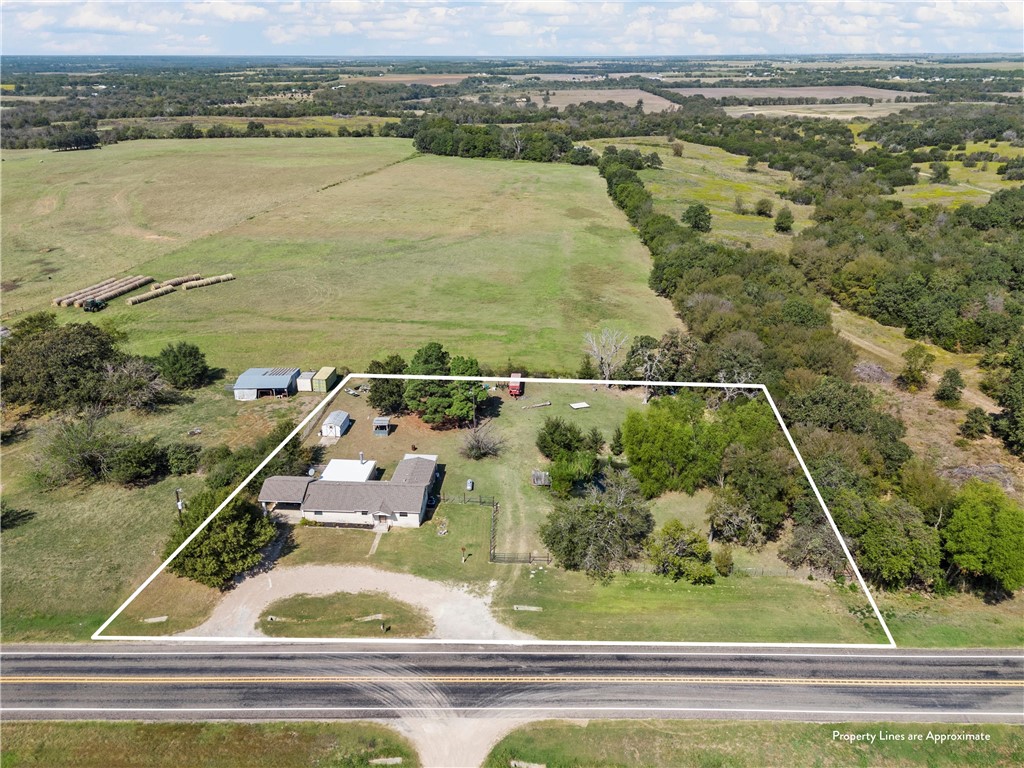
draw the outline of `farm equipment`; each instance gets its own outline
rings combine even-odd
[[[85,312],[97,312],[101,311],[107,307],[107,302],[99,299],[88,299],[83,303],[82,307]]]

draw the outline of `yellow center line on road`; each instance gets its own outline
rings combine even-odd
[[[514,684],[518,685],[557,684],[671,684],[754,685],[851,686],[870,687],[1024,687],[1024,679],[990,680],[912,680],[841,678],[833,679],[821,678],[722,677],[678,676],[431,676],[195,676],[7,676],[0,678],[0,685],[39,684],[180,685],[243,684],[381,684],[385,685],[417,683],[452,684]]]

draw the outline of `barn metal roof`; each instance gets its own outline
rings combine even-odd
[[[301,373],[299,368],[278,368],[250,368],[238,377],[233,388],[237,390],[264,389],[288,389]]]

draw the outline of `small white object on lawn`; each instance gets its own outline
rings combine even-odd
[[[575,410],[582,409],[590,407],[588,403],[584,402],[580,402],[576,403],[570,403],[570,407]]]

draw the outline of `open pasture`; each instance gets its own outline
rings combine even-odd
[[[853,120],[859,117],[874,118],[890,115],[919,105],[887,101],[873,104],[859,103],[831,104],[739,106],[728,106],[724,108],[725,112],[732,117],[753,114],[774,117],[809,117],[828,118],[840,120]]]
[[[143,265],[152,259],[255,216],[268,215],[281,204],[315,194],[320,188],[372,172],[413,154],[409,142],[366,138],[357,140],[252,139],[135,141],[88,151],[56,153],[43,150],[5,151],[2,196],[3,303],[5,316],[48,307],[52,298],[119,273],[144,274]],[[202,264],[155,274],[158,279],[192,272],[215,273]]]
[[[576,369],[583,333],[607,323],[632,333],[660,334],[677,323],[668,302],[653,298],[646,285],[649,257],[605,194],[603,182],[593,168],[415,156],[408,141],[393,139],[241,139],[214,141],[145,141],[75,153],[18,152],[5,164],[4,207],[5,278],[15,288],[5,295],[5,311],[43,309],[52,297],[122,271],[152,274],[157,280],[189,272],[236,275],[234,282],[133,307],[113,305],[102,316],[131,327],[134,349],[148,354],[181,337],[201,345],[213,364],[237,372],[256,363],[308,365],[325,359],[359,369],[385,350],[409,353],[431,339],[496,366],[511,358],[538,368]]]
[[[588,102],[602,103],[608,101],[619,102],[631,107],[639,101],[643,102],[644,112],[648,113],[665,111],[674,109],[676,105],[663,97],[633,88],[607,89],[569,89],[549,91],[549,99],[547,106],[562,109],[568,106]],[[542,103],[544,91],[529,91],[522,94],[530,96],[535,102]]]
[[[775,233],[773,218],[755,216],[752,209],[760,198],[772,199],[774,212],[787,204],[795,217],[793,229],[794,234],[809,224],[812,207],[793,204],[782,199],[777,193],[793,184],[788,173],[771,170],[762,162],[755,174],[746,170],[746,158],[731,154],[719,148],[689,143],[675,142],[683,146],[683,155],[675,158],[670,144],[662,137],[639,137],[610,139],[588,142],[600,153],[609,143],[621,149],[635,148],[644,153],[657,152],[664,163],[664,168],[644,170],[639,174],[653,197],[656,210],[678,219],[689,205],[700,202],[707,205],[712,214],[712,228],[709,237],[729,245],[788,251],[792,236]],[[749,214],[735,213],[736,197],[742,197]]]
[[[387,122],[397,122],[397,118],[370,116],[349,116],[341,117],[321,115],[314,115],[298,117],[262,117],[256,118],[233,116],[208,116],[201,115],[184,117],[132,118],[103,119],[98,122],[98,130],[103,131],[114,127],[135,126],[144,126],[150,131],[169,135],[175,126],[185,123],[190,123],[205,130],[216,124],[227,125],[243,132],[251,121],[262,123],[268,130],[295,130],[318,129],[336,133],[338,128],[343,127],[353,130],[362,129],[369,125],[376,127]]]
[[[923,96],[928,94],[920,92],[883,89],[866,86],[846,85],[833,85],[829,86],[800,86],[778,87],[761,86],[739,87],[674,87],[670,89],[682,96],[703,96],[709,99],[719,99],[730,97],[757,99],[764,98],[809,98],[824,99],[865,97],[878,101],[894,101],[897,96]]]

